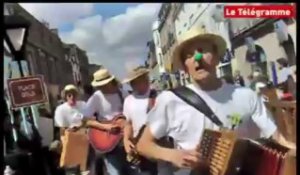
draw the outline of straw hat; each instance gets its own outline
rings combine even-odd
[[[93,76],[93,80],[91,84],[93,87],[97,87],[102,86],[107,84],[116,78],[114,77],[116,76],[111,75],[107,69],[100,69],[94,73]]]
[[[178,69],[183,69],[181,54],[182,52],[189,43],[194,41],[197,40],[200,42],[209,40],[213,42],[217,47],[218,51],[218,55],[221,57],[225,55],[227,46],[226,41],[219,35],[214,34],[206,32],[206,30],[205,29],[200,27],[201,26],[195,26],[178,38],[178,45],[175,49],[173,55],[173,63],[175,70]]]
[[[276,60],[277,63],[283,66],[288,66],[288,60],[284,58],[280,58]]]
[[[62,93],[61,97],[62,95],[62,98],[65,98],[66,93],[72,91],[76,91],[74,92],[78,93],[78,90],[76,86],[72,84],[67,84],[69,85],[66,85],[62,91],[61,95]]]
[[[145,74],[148,74],[149,72],[149,70],[143,67],[138,67],[129,72],[127,78],[123,80],[123,83],[128,83],[141,76]]]

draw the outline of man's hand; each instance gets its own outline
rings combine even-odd
[[[169,155],[169,162],[170,162],[174,165],[179,168],[192,168],[192,169],[200,166],[201,162],[200,161],[200,153],[194,150],[175,150],[175,149],[171,151]]]
[[[272,138],[276,141],[283,146],[284,146],[290,149],[289,154],[291,154],[292,155],[296,153],[296,144],[285,139],[285,137],[278,131],[277,131],[273,134]]]
[[[75,132],[79,130],[81,128],[79,127],[70,127],[72,128],[67,128],[66,131],[71,132]]]
[[[102,126],[101,130],[102,129],[103,129],[107,131],[111,131],[115,128],[118,128],[118,125],[114,124],[101,124]]]
[[[288,147],[286,148],[290,149],[287,154],[287,155],[292,157],[296,157],[296,144],[287,140],[281,133],[277,130],[272,136],[271,138],[275,140],[278,143],[283,146]]]
[[[133,152],[134,150],[135,152],[135,146],[129,139],[125,139],[124,137],[124,147],[127,154],[129,154]]]

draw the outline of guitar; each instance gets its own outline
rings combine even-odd
[[[103,153],[107,153],[113,150],[118,144],[121,140],[123,136],[122,126],[123,126],[125,121],[125,117],[122,115],[117,115],[110,121],[105,121],[101,123],[115,124],[118,126],[109,131],[103,130],[96,128],[90,128],[88,131],[88,133],[89,141],[93,148],[97,150],[98,152]]]
[[[137,152],[138,151],[134,149],[131,153],[127,154],[126,160],[127,158],[127,160],[131,165],[132,166],[138,167],[143,161],[149,161],[142,156]],[[170,148],[174,148],[174,143],[173,138],[169,137],[164,137],[158,140],[157,141],[158,145],[162,146],[163,147]],[[146,126],[147,125],[143,125],[139,131],[137,136],[134,138],[130,139],[133,144],[136,145],[140,139],[143,133]]]

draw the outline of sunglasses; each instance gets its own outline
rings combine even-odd
[[[70,93],[66,94],[67,99],[68,98],[74,97],[78,96],[74,93]]]

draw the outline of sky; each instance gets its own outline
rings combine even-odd
[[[115,75],[120,79],[125,78],[128,70],[144,63],[147,57],[147,41],[152,40],[152,23],[157,19],[157,15],[161,4],[157,3],[21,3],[19,4],[40,21],[45,20],[50,24],[50,28],[58,28],[61,39],[67,43],[74,43],[81,48],[87,51],[90,63],[100,64],[107,68],[111,73]]]

